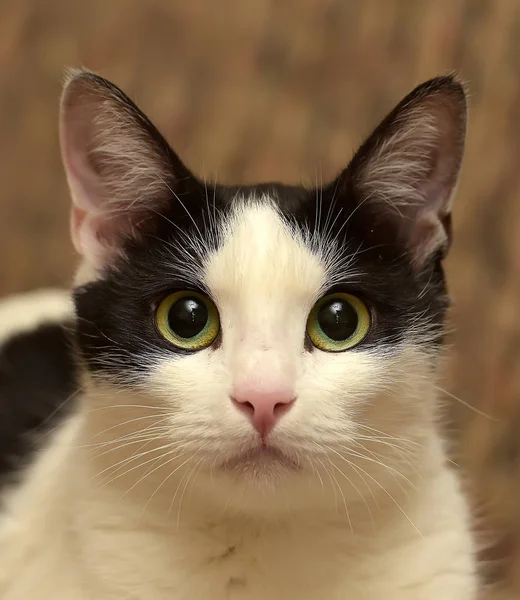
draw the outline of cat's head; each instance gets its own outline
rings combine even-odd
[[[101,444],[109,479],[135,478],[135,485],[160,484],[162,491],[178,491],[178,473],[216,495],[241,497],[246,505],[263,490],[284,505],[316,494],[362,496],[393,485],[423,451],[431,434],[435,407],[435,374],[448,302],[441,262],[449,247],[451,202],[463,154],[466,106],[463,88],[453,77],[438,77],[416,88],[379,125],[335,180],[314,190],[276,184],[228,187],[202,181],[188,170],[144,114],[115,86],[90,72],[73,72],[66,85],[61,108],[61,145],[73,203],[71,227],[73,241],[83,260],[75,290],[78,344],[85,371],[94,432]]]

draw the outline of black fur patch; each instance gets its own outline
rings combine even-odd
[[[283,215],[295,226],[337,236],[345,253],[353,257],[348,270],[360,273],[358,279],[327,291],[343,291],[353,293],[364,299],[372,311],[374,324],[369,334],[358,348],[385,346],[389,349],[420,323],[431,328],[435,345],[441,342],[444,316],[448,303],[440,258],[436,257],[419,272],[415,271],[403,247],[395,242],[387,231],[380,237],[374,234],[370,215],[361,209],[356,211],[358,200],[348,188],[338,195],[338,183],[334,182],[322,190],[312,190],[276,184],[236,187],[216,187],[209,208],[200,198],[185,198],[184,206],[191,206],[189,219],[174,198],[156,221],[156,235],[126,244],[126,258],[107,270],[103,278],[76,290],[75,299],[78,316],[78,342],[84,358],[94,372],[116,377],[124,382],[130,374],[138,376],[147,369],[150,348],[170,350],[172,357],[186,353],[165,341],[155,328],[154,311],[158,302],[172,291],[190,288],[205,292],[202,285],[186,286],[183,274],[186,259],[176,245],[178,223],[182,221],[183,231],[195,236],[198,230],[207,235],[207,247],[214,243],[210,232],[208,210],[213,212],[213,201],[219,218],[225,218],[237,196],[258,199],[267,193],[277,203]],[[317,191],[321,201],[316,203]]]
[[[169,196],[164,198],[149,197],[150,210],[145,220],[136,219],[134,238],[121,243],[126,256],[107,268],[101,279],[76,290],[75,299],[78,316],[78,345],[89,368],[95,373],[133,382],[147,367],[147,359],[155,348],[170,351],[172,357],[185,353],[165,341],[155,328],[154,315],[156,304],[172,291],[191,288],[201,292],[209,292],[196,277],[187,282],[186,273],[196,271],[202,259],[192,247],[188,257],[179,246],[184,240],[202,236],[204,249],[213,249],[218,239],[214,234],[220,220],[225,217],[235,202],[267,196],[278,205],[280,211],[293,226],[336,239],[349,261],[348,273],[335,273],[335,280],[346,279],[339,289],[360,296],[372,310],[373,326],[361,344],[352,350],[383,346],[390,351],[404,338],[420,331],[430,333],[417,341],[434,349],[442,342],[443,322],[448,303],[440,253],[415,266],[409,249],[400,237],[395,211],[378,208],[377,219],[371,205],[358,189],[357,176],[367,158],[396,125],[401,111],[425,95],[443,91],[463,108],[465,95],[462,88],[452,77],[439,77],[420,86],[400,103],[360,148],[350,165],[336,180],[321,189],[310,189],[273,183],[251,186],[206,186],[188,172],[160,134],[132,102],[116,89],[118,100],[128,112],[136,114],[135,124],[144,120],[146,135],[153,140],[168,166]],[[218,343],[226,343],[224,331],[218,339]],[[457,139],[454,144],[461,151],[461,140]],[[346,278],[353,272],[357,273],[357,279]],[[302,348],[313,349],[302,340]]]
[[[26,464],[39,446],[43,436],[51,431],[69,412],[74,403],[73,395],[77,387],[77,374],[72,351],[70,335],[65,324],[43,324],[35,330],[18,334],[7,341],[0,349],[0,478],[2,482],[17,472],[19,468]]]

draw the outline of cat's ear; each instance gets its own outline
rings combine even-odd
[[[415,266],[420,267],[432,256],[444,255],[449,247],[451,234],[450,227],[452,197],[458,179],[463,153],[466,123],[466,99],[463,87],[454,77],[437,77],[419,86],[401,101],[382,122],[357,152],[343,176],[357,201],[359,211],[369,213],[369,227],[376,237],[399,240],[409,253]]]
[[[106,80],[89,71],[70,71],[62,96],[60,116],[60,141],[63,161],[72,198],[71,233],[74,244],[81,255],[96,267],[109,263],[119,251],[125,238],[138,236],[144,231],[165,202],[171,201],[177,183],[191,176],[150,121],[122,91]]]

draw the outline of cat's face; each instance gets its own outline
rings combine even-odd
[[[143,476],[158,464],[165,473],[179,468],[207,490],[275,491],[281,489],[298,499],[313,480],[320,487],[359,497],[392,485],[424,444],[434,414],[435,372],[447,300],[440,261],[449,244],[450,200],[460,166],[465,120],[464,94],[459,84],[445,77],[419,87],[388,116],[335,181],[315,191],[280,185],[228,187],[202,183],[189,173],[148,121],[118,89],[92,74],[79,73],[68,83],[62,107],[62,147],[73,198],[73,239],[84,260],[75,294],[78,317],[78,342],[88,375],[88,387],[98,403],[116,406],[108,436],[117,445],[118,435],[129,456],[138,452],[131,439],[152,443]]]

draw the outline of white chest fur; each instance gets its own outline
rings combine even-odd
[[[56,458],[51,451],[32,474],[30,485],[19,488],[9,499],[9,510],[4,513],[0,528],[2,566],[0,596],[3,600],[149,600],[348,600],[373,600],[382,598],[405,600],[474,600],[476,592],[471,540],[467,532],[466,511],[456,479],[450,471],[441,469],[433,480],[424,483],[405,510],[420,533],[415,530],[399,510],[390,511],[382,524],[353,533],[342,512],[330,516],[289,514],[277,522],[261,522],[220,513],[210,517],[197,514],[188,506],[178,526],[174,514],[170,520],[142,513],[142,509],[106,490],[74,504],[80,512],[64,512],[59,505],[74,490],[53,490],[49,483],[56,479]],[[70,470],[71,489],[80,470],[61,465]],[[64,430],[63,436],[73,436],[73,432]],[[47,471],[52,464],[54,473]]]

